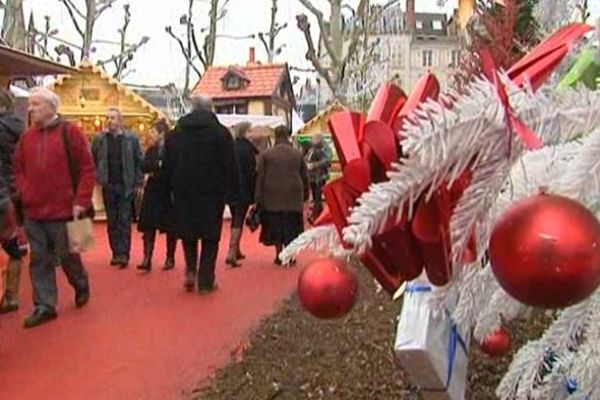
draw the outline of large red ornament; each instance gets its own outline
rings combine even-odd
[[[502,357],[508,354],[510,350],[511,346],[511,339],[509,334],[504,328],[500,328],[499,330],[487,336],[481,344],[482,351],[492,357]]]
[[[513,297],[526,305],[550,308],[563,308],[580,302],[594,293],[600,284],[600,224],[593,213],[576,201],[556,195],[540,194],[521,201],[510,208],[496,225],[492,233],[489,248],[489,253],[492,269],[500,285]]]
[[[331,319],[340,317],[348,313],[352,308],[357,298],[358,286],[358,281],[355,274],[350,270],[339,260],[327,258],[318,260],[314,262],[304,269],[299,278],[298,285],[298,293],[301,304],[306,310],[316,317],[323,319]]]

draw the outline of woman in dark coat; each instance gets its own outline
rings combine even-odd
[[[230,245],[226,263],[232,267],[237,267],[241,266],[238,261],[245,258],[240,249],[240,243],[245,219],[249,208],[254,202],[254,195],[256,179],[256,156],[258,152],[254,145],[245,137],[252,126],[247,122],[242,122],[233,128],[235,138],[234,145],[237,168],[238,168],[239,190],[237,194],[234,198],[229,199],[229,204],[232,216]]]
[[[177,239],[172,230],[172,204],[168,186],[165,175],[162,169],[165,136],[169,134],[169,126],[164,120],[160,120],[154,126],[158,136],[156,143],[147,149],[142,167],[144,173],[150,174],[145,186],[137,229],[143,233],[144,258],[138,269],[145,271],[150,271],[152,267],[152,259],[157,231],[167,234],[167,252],[164,270],[172,270],[175,266],[175,254]]]
[[[268,246],[275,246],[276,250],[275,264],[280,265],[281,261],[279,255],[283,248],[289,244],[304,231],[303,214],[304,202],[308,200],[309,188],[306,166],[301,152],[293,148],[288,138],[288,129],[282,125],[275,129],[275,146],[262,154],[258,159],[256,193],[256,201],[261,211],[260,215],[262,228],[260,238],[261,243]]]

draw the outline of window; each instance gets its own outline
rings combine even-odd
[[[459,65],[460,59],[460,51],[458,50],[452,50],[451,53],[451,62],[450,66],[452,67],[456,67]]]
[[[419,20],[417,20],[416,23],[416,29],[419,30],[423,30],[423,21]]]
[[[241,81],[239,77],[235,75],[232,75],[227,78],[226,83],[226,89],[230,90],[234,90],[239,89],[241,85]]]
[[[433,51],[431,50],[423,50],[422,53],[422,66],[425,67],[431,67],[433,64]]]
[[[440,30],[440,32],[443,28],[443,25],[441,20],[434,20],[433,23],[433,29],[436,30]]]
[[[242,115],[248,114],[248,103],[237,103],[235,104],[223,104],[215,106],[215,112],[218,114],[244,114]]]

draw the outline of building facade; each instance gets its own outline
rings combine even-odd
[[[283,118],[288,126],[291,126],[292,114],[295,104],[293,88],[287,64],[262,64],[255,61],[255,49],[251,47],[249,60],[247,65],[215,66],[209,68],[194,89],[193,94],[207,96],[213,100],[213,111],[218,114],[240,114],[274,116],[279,116]]]
[[[381,62],[386,63],[392,79],[408,93],[412,90],[420,77],[428,72],[434,73],[440,82],[443,89],[448,88],[460,59],[460,45],[458,36],[456,32],[454,18],[449,18],[443,13],[416,13],[412,11],[404,12],[398,6],[385,11],[381,19],[377,23],[376,32],[380,45],[379,57]]]

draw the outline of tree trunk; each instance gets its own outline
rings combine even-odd
[[[211,0],[211,7],[209,16],[210,20],[209,31],[207,39],[206,54],[206,59],[207,67],[213,65],[215,56],[216,44],[216,39],[218,18],[218,14],[219,0]]]
[[[2,27],[2,37],[9,46],[25,51],[27,47],[26,30],[24,20],[22,4],[22,0],[8,0],[5,4],[4,17]]]
[[[271,15],[271,20],[269,32],[269,38],[268,61],[269,64],[273,63],[275,54],[275,41],[277,33],[276,17],[278,9],[277,4],[277,0],[272,0]]]
[[[334,55],[336,59],[341,60],[343,56],[343,45],[344,47],[343,35],[342,4],[341,0],[330,0],[330,10],[331,12],[329,28],[329,35],[332,45],[333,49],[336,53]]]
[[[82,46],[81,53],[81,59],[90,58],[92,45],[94,27],[96,19],[96,15],[97,7],[96,0],[86,0],[86,16],[84,33]]]
[[[192,43],[192,33],[193,25],[192,21],[193,13],[193,8],[194,0],[189,0],[188,2],[187,25],[186,36],[187,44],[186,42],[187,57],[191,57]],[[189,89],[190,84],[191,66],[189,62],[186,62],[185,74],[184,83],[184,94],[185,96],[189,95],[190,87]]]

